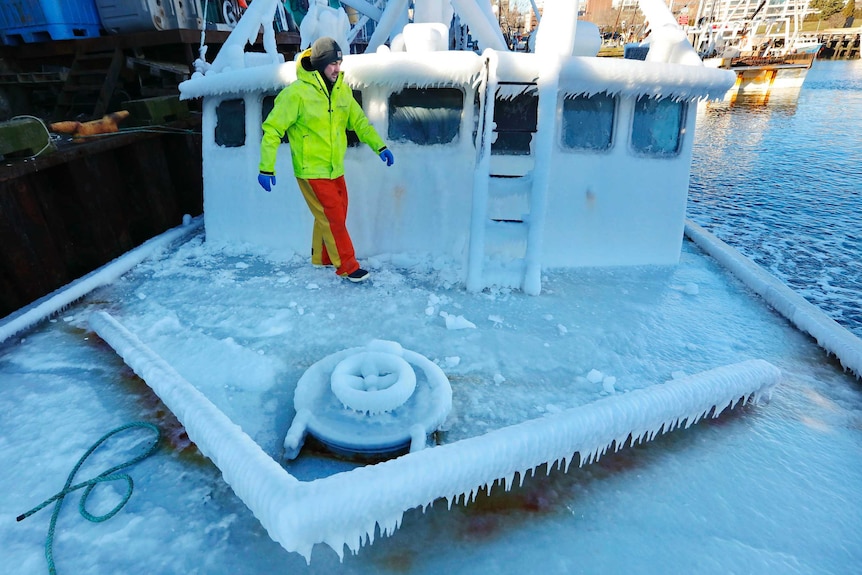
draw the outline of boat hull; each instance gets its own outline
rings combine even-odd
[[[814,54],[799,54],[790,59],[775,61],[771,59],[723,59],[719,58],[703,61],[707,65],[734,71],[736,75],[736,83],[725,93],[724,100],[730,102],[743,98],[749,100],[753,98],[760,98],[765,101],[772,93],[777,92],[787,93],[801,89],[814,60]]]

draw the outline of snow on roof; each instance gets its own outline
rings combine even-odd
[[[203,75],[197,75],[179,85],[181,99],[190,99],[208,96],[224,94],[249,93],[259,91],[277,91],[296,79],[295,62],[287,62],[277,65],[259,66]]]
[[[342,67],[347,82],[353,87],[359,89],[371,86],[383,86],[395,90],[404,86],[433,87],[475,84],[482,66],[482,60],[476,53],[463,51],[451,51],[413,54],[388,52],[382,53],[345,56]],[[181,97],[185,99],[230,93],[246,93],[278,90],[296,79],[296,62],[287,62],[283,64],[262,66],[197,76],[180,84]]]
[[[562,60],[560,72],[560,88],[567,95],[592,94],[603,92],[635,96],[643,95],[664,96],[682,100],[710,99],[723,96],[735,79],[734,72],[690,65],[611,58],[571,57]],[[404,86],[433,87],[475,84],[480,75],[483,58],[473,52],[455,51],[416,53],[382,51],[378,53],[346,56],[343,63],[346,82],[358,89],[381,85],[394,91]],[[247,93],[259,91],[276,91],[295,80],[295,61],[277,65],[268,65],[197,76],[180,84],[181,97],[185,99],[228,93]],[[498,78],[505,81],[535,82],[539,74],[540,58],[537,54],[498,52]]]
[[[345,59],[343,67],[347,81],[354,87],[362,88],[374,85],[397,89],[407,85],[423,87],[432,87],[460,85],[472,85],[478,79],[483,63],[482,58],[473,52],[463,51],[440,51],[420,53],[398,52],[381,52],[374,54],[364,54]]]
[[[560,71],[560,90],[567,96],[605,92],[611,94],[664,96],[682,100],[710,99],[722,97],[735,80],[735,74],[728,71],[689,65],[663,62],[653,62],[616,58],[571,57],[562,59]],[[521,54],[506,52],[497,52],[497,75],[500,80],[519,82],[535,82],[538,77],[543,57],[532,53]]]
[[[722,97],[735,81],[735,72],[681,64],[621,59],[574,57],[564,63],[560,73],[560,87],[567,95],[592,94],[604,91],[613,94],[621,94],[634,96],[645,95],[670,97],[681,100],[713,99]]]

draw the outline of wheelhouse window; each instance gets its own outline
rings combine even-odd
[[[389,99],[389,119],[388,138],[395,141],[408,141],[423,145],[445,144],[453,141],[459,133],[463,108],[464,94],[459,88],[406,88],[400,92],[391,95]]]
[[[497,155],[529,155],[532,136],[537,131],[538,107],[538,95],[535,88],[535,84],[529,84],[519,93],[511,97],[498,95],[494,104],[494,118],[496,138],[491,147],[491,153]],[[518,87],[515,83],[507,85]]]
[[[218,104],[216,111],[215,141],[217,145],[224,147],[240,147],[244,145],[246,137],[245,124],[245,103],[243,99],[232,99],[225,100]]]
[[[603,151],[610,148],[613,143],[613,131],[615,115],[617,107],[615,97],[603,92],[587,96],[585,95],[567,96],[563,102],[561,136],[561,144],[565,149],[576,150]]]
[[[632,148],[638,152],[653,156],[674,156],[678,154],[681,146],[686,104],[669,98],[658,98],[647,96],[640,96],[635,104],[631,141]]]

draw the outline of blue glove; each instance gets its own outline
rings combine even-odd
[[[387,166],[392,166],[394,162],[394,157],[392,153],[389,149],[385,149],[380,152],[379,156],[380,156],[381,160],[385,162]]]
[[[276,177],[273,175],[261,173],[258,176],[258,181],[260,185],[265,191],[270,192],[272,186],[276,185]]]

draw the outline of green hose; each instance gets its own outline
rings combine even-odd
[[[101,522],[111,518],[120,511],[130,498],[133,490],[133,480],[128,474],[115,472],[128,467],[145,459],[157,451],[161,436],[159,427],[147,422],[133,422],[117,428],[104,435],[95,443],[86,452],[78,461],[70,473],[62,490],[29,511],[17,517],[17,521],[21,521],[39,511],[51,503],[56,501],[50,522],[45,547],[46,558],[48,562],[49,571],[52,575],[56,575],[52,549],[56,522],[65,496],[76,490],[84,488],[79,504],[79,512],[86,519],[92,522]],[[74,477],[87,458],[101,445],[112,436],[129,429],[138,427],[149,429],[155,433],[155,437],[146,452],[119,465],[113,467],[103,472],[94,478],[72,485]],[[126,482],[126,492],[121,501],[110,511],[100,516],[95,516],[86,511],[86,501],[90,494],[97,484],[104,482],[121,480]]]

